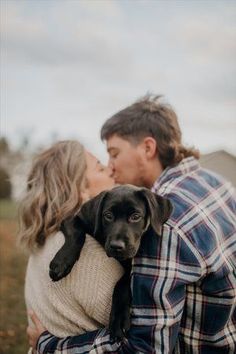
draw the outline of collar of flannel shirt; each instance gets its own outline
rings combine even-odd
[[[179,163],[179,164],[173,167],[168,167],[166,168],[155,182],[152,188],[153,192],[157,193],[161,186],[165,183],[173,179],[173,178],[177,178],[183,175],[196,171],[200,166],[198,160],[197,160],[193,157],[189,157],[184,159]]]

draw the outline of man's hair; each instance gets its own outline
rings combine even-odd
[[[178,123],[178,119],[176,114],[170,105],[161,101],[161,96],[155,96],[147,95],[135,102],[135,103],[120,111],[107,120],[102,127],[101,132],[101,139],[106,140],[115,134],[127,140],[134,145],[140,143],[143,138],[150,136],[156,140],[157,144],[157,153],[163,168],[177,164],[185,157],[194,156],[195,158],[199,158],[199,152],[193,148],[188,148],[182,145],[182,134]]]

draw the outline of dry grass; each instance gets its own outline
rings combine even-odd
[[[23,354],[27,353],[27,340],[25,332],[26,326],[26,316],[24,300],[24,282],[25,270],[27,259],[25,255],[16,248],[16,236],[17,223],[13,213],[9,210],[6,216],[1,215],[0,222],[0,294],[0,354]],[[3,205],[0,201],[0,206],[2,209]],[[14,205],[12,210],[15,210]]]

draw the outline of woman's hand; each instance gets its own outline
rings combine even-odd
[[[34,324],[34,327],[28,326],[26,332],[28,337],[29,343],[29,345],[33,348],[33,352],[35,352],[37,343],[39,337],[46,329],[42,324],[37,316],[33,311],[29,311],[28,313],[31,319]]]

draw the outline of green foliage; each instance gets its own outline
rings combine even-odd
[[[10,177],[6,171],[6,170],[0,167],[0,198],[9,198],[11,197],[11,193],[12,185],[11,187]]]
[[[13,200],[7,199],[0,199],[0,219],[16,219],[17,215],[17,204]]]
[[[8,153],[9,153],[9,144],[6,138],[5,137],[1,137],[0,140],[0,154],[2,155]]]

